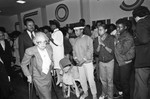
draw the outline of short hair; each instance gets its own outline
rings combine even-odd
[[[35,45],[39,45],[37,43],[37,39],[40,37],[44,37],[47,42],[49,41],[49,39],[45,33],[41,32],[37,32],[35,35],[34,40],[33,38],[33,42]]]
[[[138,16],[139,17],[143,17],[150,14],[150,12],[148,8],[144,6],[140,6],[136,8],[135,8],[132,13],[132,14],[134,18]]]
[[[4,27],[0,27],[0,31],[4,33],[6,32],[5,28]]]
[[[42,30],[46,29],[50,32],[52,32],[51,28],[50,27],[46,25],[46,26],[41,27],[44,29]]]
[[[107,29],[107,25],[106,24],[102,24],[97,27],[104,27],[102,28]]]
[[[60,24],[57,20],[53,19],[55,20],[49,20],[49,23],[50,25],[54,25],[58,28],[60,28]]]
[[[85,22],[85,18],[84,20],[83,18],[78,21],[80,22]]]
[[[121,18],[117,20],[116,23],[117,24],[123,24],[124,26],[128,26],[128,20],[125,18]]]
[[[109,34],[116,29],[116,25],[112,23],[113,24],[108,24],[107,27],[107,33],[109,33]]]
[[[84,27],[85,23],[85,18],[84,20],[83,18],[79,20],[79,23],[83,25]]]
[[[24,24],[26,27],[27,23],[27,22],[32,21],[34,24],[34,20],[30,18],[28,18],[24,20]]]

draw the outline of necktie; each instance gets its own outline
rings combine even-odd
[[[31,38],[33,41],[34,36],[32,32],[31,33]]]
[[[4,51],[5,49],[5,43],[6,42],[2,41],[0,43],[3,49]]]

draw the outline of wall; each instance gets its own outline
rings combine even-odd
[[[6,28],[6,32],[7,30],[8,32],[7,27],[9,27],[9,17],[7,16],[0,16],[0,26],[1,26]]]
[[[55,17],[55,11],[56,7],[60,4],[64,4],[67,5],[67,6],[69,10],[69,15],[67,19],[63,22],[60,22],[61,26],[65,26],[67,24],[71,23],[78,22],[81,17],[80,6],[80,0],[66,0],[53,4],[46,6],[47,18],[47,22],[48,24],[49,20],[57,19]],[[59,14],[65,14],[65,12],[60,13],[62,12],[58,13]]]
[[[119,7],[123,0],[65,0],[54,4],[49,5],[39,8],[24,12],[18,15],[14,15],[9,17],[7,16],[0,16],[0,26],[4,26],[8,32],[11,32],[15,30],[15,23],[19,21],[21,24],[20,28],[21,30],[24,29],[23,20],[22,20],[24,15],[33,12],[38,11],[38,14],[33,16],[30,16],[30,18],[34,18],[33,19],[38,26],[40,27],[44,25],[49,25],[49,20],[56,19],[55,16],[55,11],[56,7],[60,4],[66,4],[69,10],[69,14],[68,18],[64,22],[60,22],[61,26],[65,26],[67,24],[78,22],[80,18],[85,18],[87,24],[88,24],[92,25],[92,21],[99,20],[107,19],[111,19],[111,23],[115,23],[116,20],[122,17],[127,17],[131,16],[131,12],[133,11],[124,11]],[[150,0],[145,0],[143,4],[143,5],[148,7],[150,10]],[[133,4],[136,0],[126,0],[124,1],[128,4]],[[62,12],[61,10],[59,14],[64,14],[63,10]]]
[[[12,15],[14,16],[10,16],[9,19],[9,28],[6,29],[10,32],[15,31],[15,26],[16,22],[20,22],[18,20],[18,16],[16,15]],[[21,30],[19,28],[21,27],[17,27],[17,30]],[[19,25],[19,24],[18,23],[18,25]]]
[[[89,0],[80,0],[81,10],[81,18],[84,18],[86,22],[86,24],[90,24],[90,9]]]
[[[21,20],[22,26],[24,26],[23,21],[23,17],[26,16],[28,16],[25,18],[32,18],[34,20],[35,24],[39,26],[39,27],[43,26],[42,20],[41,9],[42,8],[39,8],[35,9],[21,13]],[[37,12],[37,13],[36,14],[36,12]]]
[[[121,9],[119,8],[121,7],[119,7],[123,0],[89,0],[90,4],[89,2],[90,6],[90,16],[91,22],[95,20],[111,19],[112,23],[113,23],[118,19],[122,17],[128,17],[132,15],[131,12],[132,11],[125,11]],[[145,0],[143,4],[144,5],[150,8],[150,0]],[[133,4],[136,0],[126,0],[124,1],[128,4]]]

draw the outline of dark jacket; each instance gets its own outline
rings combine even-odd
[[[12,50],[10,44],[7,40],[3,41],[5,42],[5,49],[4,51],[1,45],[0,43],[0,56],[2,60],[3,61],[7,72],[9,76],[10,76],[12,72],[11,69],[12,55]]]
[[[68,38],[64,37],[64,53],[65,55],[70,54],[72,54],[72,46]]]
[[[8,75],[5,68],[4,64],[0,61],[0,99],[8,99],[9,95],[9,84]]]
[[[19,42],[19,50],[20,60],[21,62],[24,55],[26,49],[33,46],[34,45],[32,40],[28,34],[27,31],[24,31],[19,37],[18,44]]]
[[[149,15],[143,19],[141,19],[137,22],[136,29],[135,38],[135,42],[136,48],[135,46],[136,51],[135,64],[135,68],[141,68],[150,67],[150,15]]]
[[[132,61],[133,57],[134,59],[135,53],[134,42],[133,37],[129,32],[125,31],[119,36],[120,37],[116,40],[115,51],[115,56],[117,61],[120,67],[121,66],[126,64],[130,61]]]
[[[98,38],[99,37],[95,38],[94,42],[93,46],[94,44],[94,53],[98,55],[99,59],[99,61],[104,62],[108,62],[112,60],[113,58],[114,60],[114,37],[110,35],[107,35],[107,36],[103,43],[109,48],[112,49],[112,53],[110,53],[102,46],[100,47],[100,51],[98,52],[96,51],[99,44],[98,43]]]

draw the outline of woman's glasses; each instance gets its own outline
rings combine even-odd
[[[46,45],[50,43],[47,41],[37,41],[38,46],[39,45],[44,44],[46,44]]]

